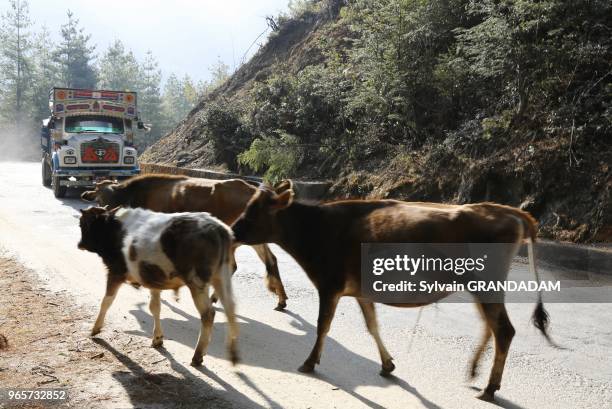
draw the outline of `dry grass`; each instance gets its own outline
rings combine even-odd
[[[14,260],[0,257],[0,356],[0,384],[2,388],[66,388],[70,398],[68,404],[52,406],[56,408],[68,407],[76,408],[161,407],[200,407],[203,403],[218,407],[229,407],[227,403],[212,394],[206,384],[189,373],[184,367],[177,364],[167,352],[152,349],[148,338],[134,336],[106,327],[101,339],[93,339],[88,335],[95,313],[76,305],[66,293],[54,293],[45,288],[38,280],[37,276]],[[33,408],[48,407],[34,404],[7,407]]]

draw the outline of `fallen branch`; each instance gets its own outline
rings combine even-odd
[[[31,374],[43,376],[49,378],[48,380],[37,382],[37,385],[43,385],[55,382],[59,382],[59,379],[52,374],[55,372],[54,368],[47,365],[42,364],[37,366],[36,366],[31,369]]]
[[[48,374],[41,374],[44,376],[51,378],[51,379],[43,381],[37,382],[37,385],[43,385],[55,382],[59,382],[59,379],[56,377],[52,375]]]
[[[54,337],[61,335],[61,333],[55,333],[57,334],[53,334],[49,335],[39,338],[36,339],[31,341],[30,344],[46,339]]]
[[[161,359],[157,361],[152,362],[151,365],[157,364],[166,360],[166,358],[162,358],[164,359]]]

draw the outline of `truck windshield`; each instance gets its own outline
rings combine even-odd
[[[83,133],[87,132],[106,133],[123,133],[124,129],[123,120],[119,118],[96,116],[77,116],[75,117],[67,117],[65,121],[65,132],[72,133]]]

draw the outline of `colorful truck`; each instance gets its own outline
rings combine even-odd
[[[43,121],[41,132],[42,162],[42,176],[43,186],[52,187],[55,196],[59,198],[64,197],[68,188],[85,187],[93,187],[96,181],[104,179],[119,180],[137,175],[140,171],[137,159],[137,151],[134,145],[134,132],[147,129],[138,117],[136,92],[61,88],[54,88],[50,93],[49,103],[51,116]]]

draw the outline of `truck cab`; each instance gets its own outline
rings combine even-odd
[[[50,104],[51,116],[43,121],[41,132],[42,164],[42,177],[43,185],[52,187],[55,196],[59,198],[65,196],[67,189],[80,187],[91,188],[100,179],[122,180],[140,173],[137,157],[137,151],[133,144],[134,133],[145,128],[137,116],[136,103],[136,93],[118,91],[54,88],[50,94]]]

